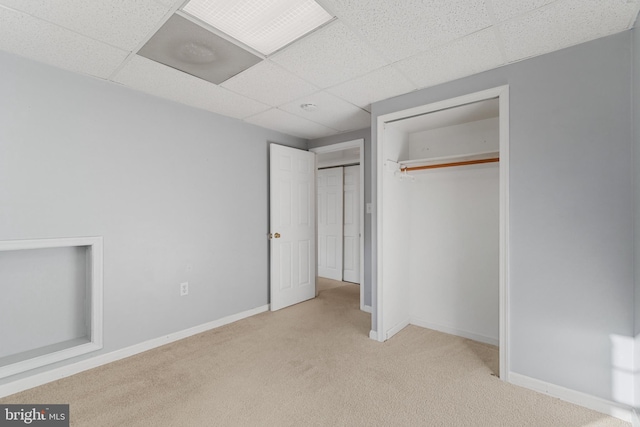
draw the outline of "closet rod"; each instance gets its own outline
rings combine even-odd
[[[486,163],[499,162],[499,158],[489,158],[487,159],[483,159],[463,161],[447,163],[430,165],[409,167],[401,167],[400,172],[408,172],[412,171],[429,169],[459,166],[478,164]]]

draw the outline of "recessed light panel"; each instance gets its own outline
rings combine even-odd
[[[261,53],[266,56],[276,51],[334,18],[313,0],[191,0],[183,7],[183,11],[201,20]]]

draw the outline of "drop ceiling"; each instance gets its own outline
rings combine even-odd
[[[118,83],[133,89],[307,139],[333,135],[369,126],[371,103],[522,60],[632,28],[640,8],[640,0],[421,0],[317,0],[335,20],[270,56],[260,57],[256,64],[219,84],[214,84],[137,54],[140,50],[185,4],[184,0],[87,1],[79,0],[0,0],[0,49],[58,67]],[[318,105],[315,111],[304,111],[298,106],[310,103]]]

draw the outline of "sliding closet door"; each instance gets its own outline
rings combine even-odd
[[[318,224],[318,276],[342,281],[343,265],[343,167],[317,170]]]
[[[344,241],[343,245],[344,251],[343,258],[344,262],[343,269],[343,280],[354,283],[360,283],[360,187],[360,166],[355,166],[344,167]]]

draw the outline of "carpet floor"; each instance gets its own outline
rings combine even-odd
[[[318,298],[275,312],[268,312],[94,369],[1,399],[0,403],[69,403],[72,426],[435,426],[629,426],[625,422],[560,400],[503,382],[495,376],[498,371],[498,349],[493,346],[410,325],[384,344],[368,339],[370,315],[359,310],[359,286],[321,279]]]

